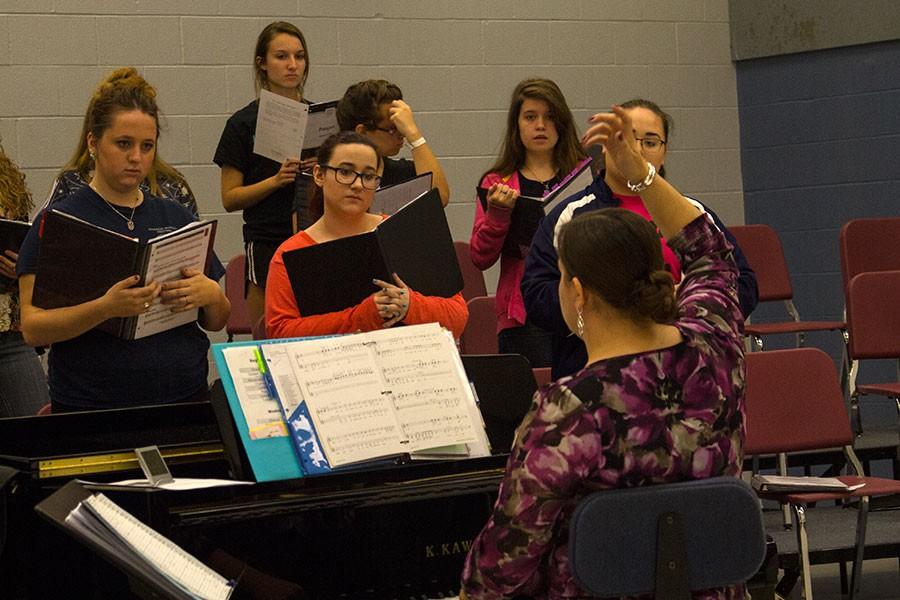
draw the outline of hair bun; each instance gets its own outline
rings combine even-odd
[[[636,282],[632,294],[632,307],[635,313],[648,317],[659,323],[668,323],[674,321],[677,313],[677,308],[674,291],[674,281],[672,275],[667,270],[654,270],[646,278]]]

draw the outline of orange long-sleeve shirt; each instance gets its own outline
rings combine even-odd
[[[282,256],[284,252],[311,246],[318,243],[302,230],[284,242],[277,250],[270,264],[266,288],[265,315],[268,338],[302,337],[376,330],[382,328],[384,321],[379,315],[375,304],[370,295],[358,305],[339,311],[323,314],[306,316],[300,315]],[[461,336],[468,317],[468,311],[465,301],[460,293],[448,298],[429,296],[410,290],[410,303],[407,315],[403,322],[410,325],[437,322],[452,332],[456,339]]]

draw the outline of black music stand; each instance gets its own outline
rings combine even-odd
[[[494,453],[508,453],[512,445],[516,429],[529,409],[537,386],[530,363],[524,356],[516,354],[499,354],[497,355],[463,355],[462,360],[467,376],[474,386],[478,397],[480,408],[489,440]]]

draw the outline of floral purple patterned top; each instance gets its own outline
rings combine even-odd
[[[684,340],[673,347],[599,361],[540,390],[518,430],[491,518],[471,546],[462,577],[463,591],[470,600],[519,597],[556,599],[586,597],[571,574],[568,563],[568,525],[579,500],[598,490],[740,474],[742,460],[744,375],[742,317],[737,298],[737,271],[727,240],[704,214],[685,227],[669,244],[680,257],[685,275],[678,289],[679,316],[675,324]],[[695,593],[694,598],[744,598],[744,585]]]

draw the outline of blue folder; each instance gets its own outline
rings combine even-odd
[[[213,344],[212,349],[213,356],[235,423],[240,440],[244,448],[251,466],[255,480],[261,482],[304,477],[292,440],[290,436],[262,439],[252,439],[235,388],[233,381],[223,354],[225,348],[240,346],[262,346],[267,344],[291,342],[309,338],[288,338],[282,339],[245,341]]]

